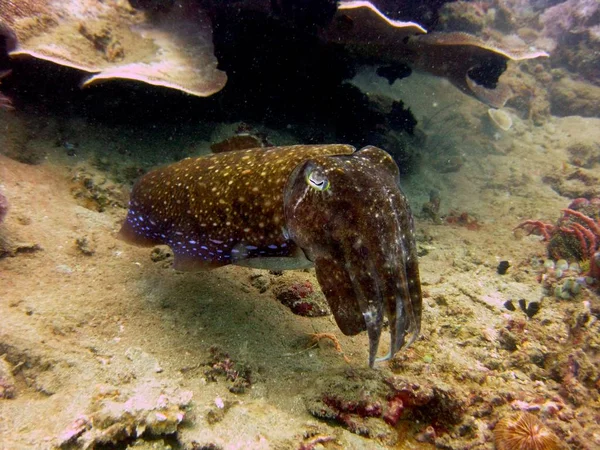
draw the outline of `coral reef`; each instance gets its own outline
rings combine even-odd
[[[546,35],[555,39],[560,43],[566,42],[573,38],[573,34],[586,33],[586,28],[590,28],[598,24],[597,12],[599,8],[599,3],[595,0],[567,0],[544,11],[540,18],[541,23],[544,25],[544,31]]]
[[[532,120],[537,125],[542,125],[550,115],[550,96],[547,86],[552,80],[548,63],[536,62],[530,64],[526,63],[522,64],[517,67],[509,68],[503,78],[505,84],[511,88],[512,92],[512,97],[507,101],[506,105],[517,111],[522,119]]]
[[[485,12],[483,8],[476,7],[472,2],[460,1],[450,3],[446,3],[440,10],[440,17],[439,26],[441,30],[448,31],[459,31],[477,34],[483,30],[486,24]]]
[[[600,4],[595,0],[568,0],[546,10],[540,17],[540,21],[544,26],[543,34],[555,42],[557,47],[553,51],[553,58],[556,64],[564,65],[569,69],[588,80],[596,84],[600,84]]]
[[[544,240],[548,242],[547,249],[549,256],[555,259],[562,259],[580,262],[588,276],[596,280],[600,280],[600,198],[594,198],[590,200],[583,198],[579,198],[572,201],[569,207],[563,210],[563,215],[555,225],[534,220],[527,220],[518,225],[515,229],[525,228],[529,234],[536,232],[542,235]]]

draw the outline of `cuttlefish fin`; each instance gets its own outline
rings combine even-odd
[[[173,269],[178,271],[187,272],[192,272],[199,271],[208,270],[220,267],[226,264],[221,262],[215,261],[206,260],[198,256],[189,255],[180,253],[174,253]]]
[[[162,244],[159,240],[151,238],[137,232],[130,222],[126,219],[122,226],[117,235],[117,238],[126,242],[130,244],[142,247],[150,247]]]
[[[399,170],[397,165],[390,154],[374,146],[369,145],[362,148],[355,153],[355,155],[367,159],[379,168],[384,168],[394,177],[399,177]]]

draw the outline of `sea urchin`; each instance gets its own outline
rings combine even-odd
[[[497,424],[494,430],[495,445],[497,450],[558,450],[563,448],[557,436],[535,416],[529,413],[520,413],[520,415],[503,418]]]

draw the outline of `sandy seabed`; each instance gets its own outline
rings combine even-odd
[[[313,271],[289,272],[283,276],[234,266],[203,273],[177,273],[170,268],[170,259],[151,258],[151,249],[135,248],[115,238],[125,213],[129,177],[147,150],[151,164],[208,152],[208,142],[135,135],[69,118],[64,124],[72,141],[56,142],[56,120],[23,112],[0,112],[1,152],[13,156],[23,148],[43,155],[38,164],[26,164],[0,154],[0,187],[12,208],[0,228],[4,257],[0,259],[0,382],[5,398],[0,400],[0,449],[92,448],[369,449],[493,448],[493,429],[499,419],[526,410],[539,417],[569,448],[588,449],[600,447],[598,387],[599,359],[598,295],[587,288],[569,301],[545,294],[539,281],[547,249],[540,237],[512,231],[521,221],[532,218],[554,223],[571,199],[559,194],[598,185],[599,165],[582,170],[572,165],[568,148],[579,142],[600,153],[600,119],[575,117],[550,118],[540,127],[513,116],[514,126],[506,132],[493,128],[487,117],[487,108],[438,79],[415,76],[387,88],[365,73],[354,81],[368,93],[402,98],[422,122],[447,104],[454,120],[430,120],[425,131],[433,143],[454,139],[462,165],[455,172],[439,173],[424,157],[419,171],[402,181],[415,213],[424,297],[422,336],[412,347],[372,370],[367,368],[368,336],[343,337],[331,316],[313,318],[297,316],[274,298],[274,285],[307,281],[317,286]],[[467,212],[477,226],[433,222],[420,212],[433,187],[441,193],[441,215]],[[311,347],[311,334],[334,333],[348,362],[327,338]],[[530,319],[517,305],[519,300],[541,303],[540,311]],[[502,259],[511,263],[507,275],[499,275],[496,269]],[[28,123],[42,123],[33,138]],[[504,306],[510,299],[517,308],[512,312]],[[578,169],[588,176],[568,178]]]

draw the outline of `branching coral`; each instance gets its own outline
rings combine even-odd
[[[587,275],[600,281],[600,198],[594,198],[590,200],[583,198],[579,198],[572,201],[569,207],[563,210],[563,215],[555,225],[533,220],[527,220],[518,225],[515,229],[525,229],[530,234],[534,232],[540,233],[548,244],[547,250],[550,257],[557,259],[575,260],[581,262],[583,267],[587,267]]]

